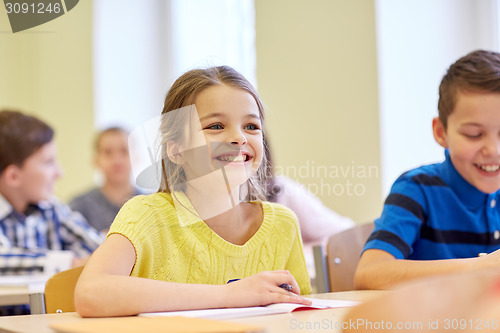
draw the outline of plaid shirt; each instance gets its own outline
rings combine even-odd
[[[36,205],[30,205],[25,215],[16,212],[6,199],[0,194],[0,274],[26,274],[42,272],[45,260],[45,250],[70,250],[78,257],[85,257],[91,254],[102,242],[103,238],[97,231],[87,224],[86,220],[81,214],[74,212],[66,205],[55,199],[48,202],[41,202]]]

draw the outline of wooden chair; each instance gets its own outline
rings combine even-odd
[[[57,273],[50,277],[45,286],[44,296],[45,302],[45,309],[46,313],[73,312],[75,311],[74,300],[74,292],[76,284],[84,266],[80,266]]]
[[[327,243],[325,256],[323,247],[317,245],[313,248],[316,273],[316,285],[318,293],[327,292],[346,291],[354,289],[354,274],[363,248],[374,227],[374,222],[358,225],[330,237]]]

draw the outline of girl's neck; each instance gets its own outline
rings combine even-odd
[[[189,182],[186,189],[186,193],[192,205],[201,219],[216,233],[222,238],[233,244],[240,245],[245,244],[258,230],[263,220],[262,209],[260,206],[249,203],[239,201],[239,185],[229,190],[224,183],[219,181],[209,182],[206,179],[202,181],[196,180]]]
[[[241,202],[237,206],[218,215],[205,220],[204,221],[210,228],[214,232],[228,242],[237,245],[244,245],[259,229],[262,223],[263,219],[262,209],[260,205],[245,202]]]
[[[106,198],[111,202],[116,205],[121,206],[134,194],[135,190],[133,186],[129,182],[125,183],[115,183],[105,182],[103,186],[101,187],[101,191]]]
[[[206,220],[233,209],[238,210],[239,208],[239,186],[232,188],[228,188],[225,183],[219,179],[220,175],[213,173],[187,182],[186,187],[186,194],[201,219]]]

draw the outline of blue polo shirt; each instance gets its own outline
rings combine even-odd
[[[397,259],[430,260],[474,257],[483,252],[490,253],[500,248],[500,190],[490,195],[480,191],[467,182],[454,167],[446,149],[444,163],[423,166],[407,172],[400,176],[393,185],[390,193],[385,202],[381,217],[375,221],[375,227],[363,250],[374,249],[383,250],[391,254]]]

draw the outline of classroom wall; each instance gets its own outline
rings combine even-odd
[[[268,108],[268,125],[275,154],[276,170],[304,183],[330,207],[359,221],[371,220],[379,213],[381,205],[377,94],[374,8],[373,1],[359,0],[353,1],[255,0],[257,65],[257,85]],[[12,34],[5,12],[0,12],[0,107],[18,107],[40,116],[55,128],[60,161],[65,171],[64,177],[57,183],[56,194],[65,201],[93,183],[90,143],[94,134],[92,44],[92,1],[80,1],[74,9],[63,16],[28,31]]]
[[[498,29],[498,0],[403,0],[376,0],[378,66],[381,134],[382,187],[383,195],[387,195],[393,183],[400,174],[416,166],[438,162],[444,159],[443,149],[435,142],[432,132],[432,119],[437,116],[438,90],[440,82],[448,67],[460,57],[476,49],[499,50]]]
[[[0,10],[0,108],[10,107],[20,109],[38,116],[53,126],[56,132],[56,139],[60,164],[63,166],[65,174],[56,186],[56,194],[66,200],[78,190],[83,189],[93,182],[91,163],[91,150],[90,143],[93,137],[93,115],[91,41],[91,1],[81,1],[72,10],[59,18],[23,32],[12,33],[5,10]]]
[[[317,194],[327,206],[361,223],[379,216],[382,206],[380,172],[379,121],[377,90],[377,74],[374,0],[333,1],[327,0],[255,0],[256,13],[257,84],[259,92],[268,109],[267,122],[275,159],[276,172],[288,175],[307,185],[312,192]]]

